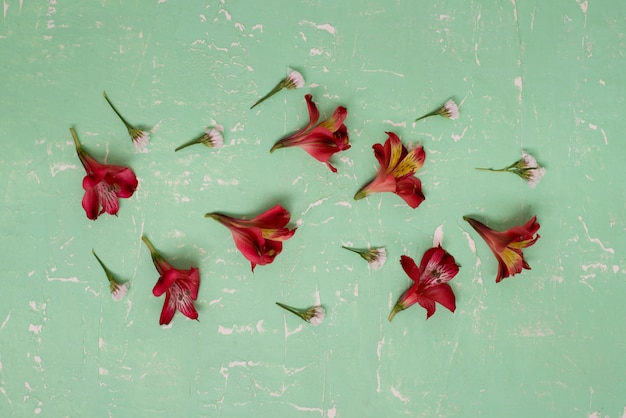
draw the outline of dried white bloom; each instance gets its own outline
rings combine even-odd
[[[284,87],[288,89],[295,89],[304,87],[305,82],[302,74],[295,70],[288,68],[287,76],[284,81]]]
[[[445,104],[436,110],[420,117],[414,120],[415,122],[428,117],[438,115],[449,119],[454,120],[458,119],[460,114],[458,106],[453,99],[449,99]]]
[[[205,129],[205,132],[200,136],[176,148],[175,151],[178,151],[189,146],[196,144],[202,144],[210,148],[220,148],[223,146],[224,142],[221,131],[219,128],[210,127]]]
[[[373,270],[378,270],[385,264],[387,256],[386,249],[383,247],[376,247],[365,250],[363,249],[356,249],[344,246],[341,247],[358,254],[367,261]]]
[[[300,317],[305,321],[310,323],[315,326],[319,325],[324,321],[325,317],[325,309],[320,305],[313,306],[305,310],[294,308],[290,306],[277,302],[276,303],[277,305],[286,310]]]

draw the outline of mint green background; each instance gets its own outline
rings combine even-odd
[[[495,2],[329,1],[53,1],[5,0],[0,29],[0,183],[2,239],[0,246],[0,416],[57,416],[470,417],[626,417],[626,308],[624,118],[626,47],[626,4],[622,1],[501,1]],[[458,300],[455,314],[440,307],[429,321],[418,305],[387,321],[388,311],[409,283],[397,260],[403,253],[419,260],[439,229],[444,245],[462,267],[452,284]],[[420,176],[427,200],[414,211],[390,193],[355,202],[351,196],[376,173],[371,144],[383,142],[391,129],[407,144],[422,142],[428,155]],[[299,229],[273,264],[259,267],[253,275],[226,228],[202,216],[210,210],[252,216],[278,203],[289,209]],[[134,197],[122,201],[119,216],[88,221],[81,206],[83,171],[68,132],[74,126],[87,149],[97,158],[132,166],[141,182]],[[297,148],[268,152],[275,140],[302,127],[308,119],[303,95],[310,92],[324,116],[345,104],[352,148],[336,156],[337,175]],[[157,325],[163,300],[150,294],[158,275],[140,238],[143,233],[178,267],[200,267],[199,323],[177,314],[169,328]],[[539,242],[524,252],[533,269],[495,285],[496,262],[485,244],[461,217],[472,214],[500,229],[524,222],[535,213],[541,225]],[[506,166],[519,158],[524,148],[548,168],[546,176],[535,190],[513,175],[475,171],[474,166]],[[101,96],[104,89],[131,122],[152,127],[152,140],[146,153],[136,153],[119,121]],[[308,84],[301,90],[283,92],[251,111],[247,108],[283,77],[289,65],[302,72]],[[224,125],[225,147],[217,151],[198,146],[174,154],[173,149],[215,123]],[[328,311],[324,324],[314,328],[274,306],[275,300],[304,308],[319,299]],[[340,246],[386,245],[389,262],[378,272]],[[104,274],[91,253],[93,247],[118,278],[130,280],[131,290],[121,302],[111,300]],[[414,125],[411,120],[451,98],[462,104],[459,120],[431,118]]]

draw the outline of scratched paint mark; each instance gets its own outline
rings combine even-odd
[[[377,348],[377,353],[378,363],[379,363],[376,371],[377,381],[377,390],[376,388],[377,393],[380,393],[381,385],[381,378],[380,373],[381,365],[382,349],[385,343],[385,337],[383,336],[381,340],[378,341]]]
[[[0,330],[5,328],[5,327],[9,320],[11,316],[11,313],[9,312],[6,317],[1,326],[0,325]]]
[[[518,97],[518,103],[521,104],[522,102],[523,82],[521,76],[519,76],[515,78],[514,83],[516,87],[517,87],[519,92]]]
[[[319,412],[321,417],[324,413],[323,409],[319,408],[307,407],[300,406],[293,403],[290,403],[290,405],[296,409],[296,410],[306,412]]]
[[[433,238],[433,247],[436,247],[442,245],[444,233],[443,231],[443,227],[445,223],[445,220],[443,223],[436,228]]]
[[[611,254],[614,254],[615,252],[613,248],[609,248],[605,247],[603,243],[597,238],[592,238],[590,237],[588,228],[586,224],[583,220],[581,216],[579,216],[578,219],[582,224],[585,231],[587,237],[589,241],[598,245],[602,250]]]
[[[56,176],[59,172],[61,172],[65,171],[69,169],[75,169],[79,168],[74,164],[56,163],[55,163],[50,166],[50,170],[52,177]]]
[[[402,395],[397,389],[392,386],[390,388],[392,395],[400,400],[405,403],[409,402],[410,400],[410,398]]]
[[[307,25],[312,26],[319,30],[325,31],[331,34],[331,35],[335,35],[336,31],[335,27],[329,24],[317,24],[313,22],[305,20],[299,22],[300,25]]]
[[[400,122],[396,122],[389,120],[383,120],[382,122],[390,125],[396,127],[406,127],[406,121]]]
[[[469,127],[467,126],[466,125],[460,135],[456,134],[451,134],[451,138],[456,142],[457,142],[463,138],[467,131]]]

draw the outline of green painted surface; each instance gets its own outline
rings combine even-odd
[[[624,85],[626,10],[624,1],[376,2],[299,1],[103,2],[5,0],[0,29],[0,136],[3,145],[0,161],[2,291],[0,295],[0,416],[40,416],[495,417],[622,417],[626,416],[626,296],[624,157]],[[455,314],[440,307],[430,320],[417,304],[388,323],[388,312],[409,283],[398,261],[402,254],[418,259],[432,243],[436,231],[462,268],[452,284],[458,300]],[[420,173],[427,200],[414,211],[392,194],[375,195],[357,202],[351,196],[376,173],[372,147],[392,129],[408,144],[422,142],[428,157]],[[273,264],[251,270],[224,227],[202,215],[215,210],[251,216],[276,203],[285,205],[299,229]],[[140,181],[134,197],[122,200],[120,214],[88,221],[81,206],[83,172],[68,132],[72,125],[94,157],[132,166]],[[302,127],[308,119],[303,95],[311,92],[323,115],[346,105],[352,148],[336,156],[337,175],[297,148],[268,152],[275,140]],[[170,327],[157,325],[163,299],[151,296],[157,275],[140,235],[145,234],[177,267],[200,267],[199,323],[177,313]],[[496,262],[486,245],[461,217],[474,214],[497,228],[520,224],[535,213],[541,225],[539,242],[524,252],[532,269],[495,285]],[[514,175],[475,171],[478,166],[505,166],[518,159],[523,149],[534,154],[548,172],[535,190]],[[136,153],[123,127],[101,96],[105,89],[130,122],[151,126],[153,136],[146,153]],[[303,89],[282,92],[250,112],[249,106],[280,81],[289,65],[300,70],[308,83]],[[174,154],[173,149],[216,123],[224,126],[225,147],[217,151],[198,146]],[[304,308],[319,300],[327,310],[326,322],[315,328],[275,307],[275,300]],[[388,262],[379,272],[339,246],[386,245]],[[92,247],[119,278],[130,280],[131,290],[121,302],[112,301],[104,274],[91,253]],[[413,124],[412,120],[452,97],[461,104],[461,117],[455,121],[436,117]]]

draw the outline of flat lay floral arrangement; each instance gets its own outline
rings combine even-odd
[[[379,169],[369,177],[361,179],[362,187],[353,193],[355,202],[377,193],[389,192],[396,195],[412,210],[419,211],[419,205],[427,199],[422,190],[422,182],[417,176],[421,168],[428,163],[428,149],[423,144],[412,145],[395,132],[381,132],[381,138],[387,138],[371,147]],[[251,213],[242,208],[240,213],[212,212],[203,214],[229,230],[235,247],[250,264],[252,272],[265,265],[280,261],[283,248],[296,233],[300,234],[283,202],[276,202],[261,213]],[[399,296],[388,317],[389,322],[400,312],[418,303],[426,312],[426,319],[436,313],[436,303],[454,313],[456,306],[453,279],[463,280],[463,272],[453,256],[440,243],[425,251],[419,263],[408,255],[401,255],[398,261],[411,282],[409,288]],[[123,208],[123,199],[132,199],[139,183],[133,168],[100,162],[89,153],[89,144],[83,144],[77,131],[72,127],[70,131],[78,157],[86,172],[82,182],[83,190],[82,205],[88,219],[96,221],[101,216],[118,214]],[[349,119],[347,107],[337,106],[329,117],[323,119],[311,94],[304,94],[309,120],[301,129],[278,140],[268,148],[268,153],[290,153],[295,151],[282,149],[298,147],[336,174],[342,167],[336,167],[336,154],[348,152],[351,148],[349,130],[345,122]],[[153,296],[165,298],[159,321],[161,325],[170,324],[177,310],[188,318],[198,320],[199,316],[195,305],[200,291],[202,266],[173,265],[161,255],[158,249],[166,247],[166,242],[151,243],[148,233],[141,237],[156,269]],[[489,227],[489,220],[467,215],[463,217],[492,252],[497,263],[496,283],[532,268],[524,257],[523,249],[534,245],[540,237],[537,216],[533,216],[523,224],[505,230]],[[500,168],[475,167],[479,171],[508,172],[517,175],[531,187],[537,186],[546,171],[533,156],[522,150],[520,159]],[[346,258],[360,256],[376,273],[389,282],[407,279],[403,277],[385,277],[384,268],[388,255],[385,246],[372,247],[365,245],[361,248],[344,246]],[[94,249],[92,253],[109,283],[113,300],[118,301],[126,296],[130,282],[118,279],[111,269],[116,260],[108,260],[105,253]],[[136,150],[140,153],[149,147],[150,129],[131,124],[105,92],[103,97],[124,126]],[[222,127],[209,127],[199,136],[179,145],[171,152],[185,152],[186,147],[203,145],[208,148],[221,148],[224,144]],[[306,307],[295,307],[276,300],[277,306],[313,325],[321,325],[326,317],[323,304]],[[287,76],[249,108],[255,108],[284,89],[291,90],[305,88],[304,76],[296,70],[288,69]],[[455,120],[460,116],[459,105],[451,98],[440,107],[416,118],[415,122],[431,117]],[[204,222],[202,214],[198,213],[198,223]],[[388,197],[383,205],[398,198]]]

